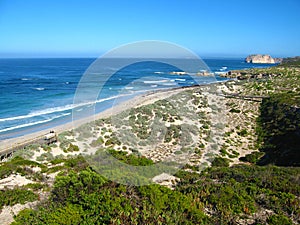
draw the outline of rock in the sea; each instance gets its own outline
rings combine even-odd
[[[273,58],[269,55],[253,54],[255,55],[250,55],[246,57],[245,61],[248,63],[261,63],[272,64],[279,63],[283,60],[279,58]]]

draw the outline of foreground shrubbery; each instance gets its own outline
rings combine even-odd
[[[242,218],[251,218],[253,214],[266,209],[272,210],[273,214],[267,218],[263,219],[259,217],[255,218],[256,224],[265,223],[274,224],[280,220],[284,224],[291,224],[290,217],[296,221],[300,219],[299,197],[300,193],[299,178],[300,168],[289,168],[249,166],[236,166],[234,167],[213,167],[199,174],[186,172],[182,170],[176,174],[181,180],[174,190],[154,184],[139,187],[117,184],[107,180],[90,168],[84,167],[79,173],[72,169],[68,174],[64,172],[57,176],[52,192],[48,201],[40,205],[37,210],[27,209],[19,213],[14,224],[148,224],[226,224],[233,223]],[[111,152],[122,161],[139,165],[145,164],[144,159],[133,155],[129,156],[116,152]],[[81,159],[76,161],[84,164]],[[204,211],[210,215],[206,215]]]
[[[208,224],[209,218],[204,215],[202,206],[200,202],[195,202],[192,196],[186,195],[178,191],[173,191],[167,188],[157,185],[153,185],[138,187],[133,187],[121,185],[106,181],[103,177],[91,170],[87,169],[79,173],[79,174],[72,172],[67,176],[58,176],[55,183],[51,196],[48,202],[40,206],[38,210],[27,209],[22,211],[16,218],[15,224],[112,224],[193,224]]]
[[[195,173],[193,174],[181,171],[177,174],[181,179],[181,183],[178,185],[177,190],[187,195],[192,195],[194,199],[198,199],[211,214],[215,224],[223,224],[234,223],[239,218],[251,218],[254,212],[258,213],[267,209],[274,211],[274,215],[270,220],[274,221],[280,218],[284,221],[289,221],[291,222],[282,224],[292,224],[290,217],[299,222],[300,218],[300,201],[298,197],[300,193],[299,178],[300,168],[282,168],[271,166],[266,167],[252,166],[236,166],[230,168],[226,167],[210,168],[201,175]],[[267,222],[259,217],[255,219],[255,224],[264,224]]]

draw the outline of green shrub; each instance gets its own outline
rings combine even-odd
[[[233,108],[232,109],[231,108],[229,112],[234,113],[240,113],[241,111],[241,110]]]
[[[300,143],[300,112],[299,108],[300,104],[300,99],[298,93],[289,92],[287,93],[275,94],[268,98],[263,100],[260,109],[261,114],[258,119],[258,126],[257,131],[259,140],[262,144],[260,150],[266,153],[265,157],[262,158],[259,163],[263,165],[271,163],[282,166],[300,166],[300,153],[299,149]]]
[[[104,141],[102,137],[99,137],[97,140],[93,140],[91,144],[92,147],[96,147],[101,145],[105,142]]]
[[[31,175],[33,172],[25,168],[25,166],[32,167],[37,167],[44,168],[45,166],[33,161],[27,160],[19,156],[16,156],[9,161],[4,163],[0,166],[0,179],[2,179],[14,173],[19,173],[22,175]]]
[[[247,136],[248,134],[247,130],[245,129],[240,130],[242,131],[237,132],[238,134],[239,135],[243,137]]]
[[[43,153],[35,159],[38,161],[50,161],[54,159],[54,157],[52,153],[48,152],[47,153]]]
[[[40,190],[45,188],[49,186],[46,185],[41,183],[31,183],[24,185],[23,188],[30,189],[34,191]]]
[[[23,204],[26,202],[30,202],[34,201],[38,199],[38,196],[31,191],[29,190],[18,188],[14,188],[16,189],[10,189],[0,190],[1,197],[0,200],[0,210],[1,210],[3,206],[7,205],[10,206],[14,205],[18,203]]]
[[[267,220],[268,224],[271,225],[292,225],[293,223],[290,219],[283,215],[271,215]]]
[[[225,158],[220,157],[216,157],[212,162],[212,166],[215,167],[228,167],[229,165],[229,160]]]
[[[71,142],[70,144],[66,151],[68,152],[72,152],[77,151],[75,152],[79,151],[79,147],[75,145],[74,146]]]
[[[51,147],[47,145],[42,145],[43,150],[46,151],[51,151]]]
[[[241,161],[253,163],[257,163],[259,160],[264,154],[263,152],[252,152],[251,154],[247,154],[246,156],[238,158],[241,160]]]

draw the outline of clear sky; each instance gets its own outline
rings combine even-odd
[[[243,57],[252,53],[263,53],[282,57],[300,55],[300,0],[287,0],[283,1],[271,0],[252,0],[248,1],[240,0],[140,0],[96,0],[92,1],[88,0],[0,0],[0,57],[96,57],[117,46],[131,42],[145,40],[161,40],[173,42],[188,48],[204,57]]]

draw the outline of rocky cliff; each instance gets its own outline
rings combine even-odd
[[[273,58],[269,55],[253,54],[255,55],[250,55],[246,57],[245,61],[248,63],[263,63],[272,64],[279,63],[283,60],[279,58]]]

